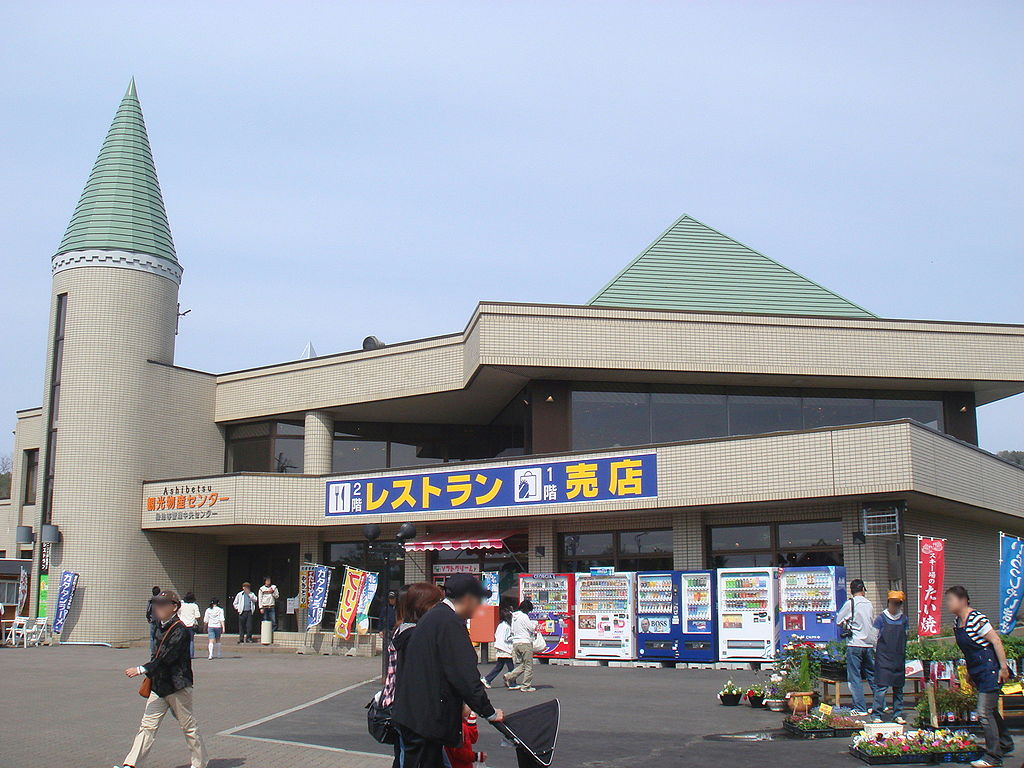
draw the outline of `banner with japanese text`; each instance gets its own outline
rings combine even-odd
[[[359,635],[365,635],[369,633],[370,625],[369,609],[378,588],[378,574],[374,572],[368,572],[366,576],[356,610],[356,630]]]
[[[922,637],[939,635],[941,622],[941,605],[944,582],[945,556],[945,539],[918,537],[918,566],[919,570],[918,611],[918,635]]]
[[[352,636],[352,628],[355,620],[359,602],[369,572],[346,566],[342,583],[335,623],[335,636],[347,640]]]
[[[62,571],[57,603],[52,628],[53,633],[59,635],[62,631],[76,590],[79,574],[68,571]]]
[[[1000,557],[999,561],[1000,573],[1000,600],[999,633],[1008,634],[1015,628],[1017,615],[1024,597],[1024,549],[1024,539],[1008,535],[1000,532]]]
[[[314,565],[309,580],[309,586],[307,620],[307,631],[319,626],[322,621],[329,588],[331,570],[328,566],[320,565]]]
[[[494,507],[509,507],[657,497],[657,455],[651,454],[604,456],[580,460],[544,462],[493,467],[484,465],[471,470],[459,469],[381,477],[334,480],[326,482],[325,516],[444,511],[468,511]]]
[[[21,567],[18,588],[18,601],[16,609],[16,615],[23,615],[27,602],[29,591],[29,576],[28,569]]]

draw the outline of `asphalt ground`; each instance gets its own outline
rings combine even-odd
[[[727,678],[741,685],[754,680],[753,673],[741,672],[537,665],[535,679],[538,691],[529,695],[496,687],[491,693],[494,704],[510,712],[556,696],[562,704],[562,722],[554,762],[555,768],[678,766],[697,768],[731,766],[858,768],[862,763],[846,753],[847,740],[754,740],[781,727],[782,714],[745,707],[722,707],[715,695]],[[379,659],[266,654],[225,644],[228,659],[195,661],[197,716],[215,768],[384,768],[390,765],[390,748],[376,743],[366,733],[364,706],[379,684]],[[143,703],[122,670],[139,662],[146,649],[119,650],[87,647],[0,649],[0,768],[59,766],[109,768],[123,757],[136,731]],[[187,750],[174,720],[168,717],[159,731],[152,757],[143,768],[187,768]],[[515,755],[492,727],[482,723],[479,748],[489,753],[490,768],[515,768]],[[1020,758],[1006,762],[1016,768]]]

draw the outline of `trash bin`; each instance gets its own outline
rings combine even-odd
[[[261,645],[269,645],[273,643],[273,623],[268,620],[261,621]]]

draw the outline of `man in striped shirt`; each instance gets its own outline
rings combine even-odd
[[[1011,678],[1002,640],[986,616],[971,607],[969,595],[964,586],[953,586],[946,590],[945,599],[947,610],[954,615],[954,631],[957,643],[963,655],[972,683],[978,691],[978,714],[985,733],[985,756],[971,763],[974,768],[991,768],[1002,765],[1002,757],[1013,750],[1014,745],[998,709],[1001,684]]]

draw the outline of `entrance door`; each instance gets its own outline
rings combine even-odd
[[[257,592],[268,574],[280,591],[280,598],[277,602],[278,631],[297,631],[295,616],[286,615],[286,597],[298,595],[298,575],[300,552],[299,544],[286,544],[230,546],[228,550],[228,561],[226,593],[229,599],[224,606],[228,633],[238,633],[238,615],[230,604],[241,587],[242,583],[248,581],[253,592]]]

